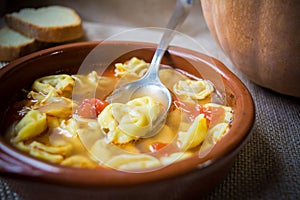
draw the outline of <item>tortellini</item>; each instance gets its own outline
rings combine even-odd
[[[144,61],[139,59],[135,57],[133,57],[128,61],[124,63],[116,63],[115,66],[115,75],[121,77],[125,76],[126,75],[131,74],[135,75],[139,77],[142,77],[148,69],[149,65],[149,64]]]
[[[67,166],[79,167],[84,168],[93,168],[97,167],[97,163],[93,161],[87,157],[83,155],[75,155],[70,157],[69,157],[62,161],[61,164]]]
[[[56,92],[59,96],[69,97],[70,96],[74,85],[74,81],[72,77],[68,75],[64,74],[59,74],[61,75],[56,75],[46,76],[38,79],[33,83],[32,88],[33,91],[47,95],[48,93],[52,91]]]
[[[207,124],[203,114],[199,114],[195,119],[193,123],[189,128],[187,132],[181,132],[181,130],[178,134],[178,140],[180,148],[180,149],[185,150],[198,146],[204,140],[206,136],[207,130]]]
[[[101,99],[102,99],[108,95],[110,91],[114,88],[116,83],[116,79],[112,77],[99,76],[96,71],[92,71],[92,72],[86,75],[72,75],[72,77],[75,81],[75,84],[74,89],[72,95],[72,99],[76,100],[82,100],[82,98],[91,98],[95,97]]]
[[[60,129],[60,132],[68,137],[75,137],[77,136],[77,132],[79,128],[78,125],[78,124],[75,119],[71,118],[67,120],[62,120],[60,124],[60,126],[56,126]]]
[[[31,155],[38,158],[49,161],[55,163],[59,163],[63,161],[65,156],[70,152],[72,148],[71,145],[67,144],[62,145],[60,146],[46,145],[42,143],[35,141],[32,142],[26,145],[24,142],[20,142],[16,144],[16,148],[17,147],[22,150],[27,152]]]
[[[74,103],[70,98],[74,85],[74,81],[72,77],[68,75],[63,74],[57,75],[48,76],[38,79],[33,83],[32,87],[32,91],[29,92],[28,97],[34,99],[36,103],[32,107],[32,108],[40,111],[49,115],[61,118],[67,117],[71,115]]]
[[[190,157],[197,152],[201,155],[205,155],[213,146],[223,138],[230,129],[233,118],[233,108],[215,103],[210,103],[210,97],[216,92],[213,84],[209,80],[193,79],[187,74],[169,67],[162,67],[159,72],[160,79],[171,92],[174,100],[167,117],[165,123],[156,135],[148,137],[147,133],[151,131],[156,120],[164,112],[164,106],[149,95],[133,99],[125,103],[111,103],[105,102],[105,98],[118,86],[135,80],[143,76],[148,69],[149,63],[135,57],[124,63],[115,63],[114,69],[110,69],[102,74],[93,71],[85,75],[78,74],[74,75],[62,74],[42,77],[34,81],[23,107],[19,113],[27,113],[23,116],[16,115],[22,119],[16,122],[9,128],[8,137],[15,147],[37,158],[66,166],[90,168],[98,167],[121,170],[129,172],[144,172],[150,169],[156,169]],[[84,113],[96,113],[92,117]]]
[[[215,116],[219,116],[218,122],[223,122],[228,124],[232,122],[233,118],[233,111],[231,107],[221,105],[214,103],[207,103],[202,106],[206,108],[217,109],[221,109],[224,111],[222,112]]]
[[[172,69],[168,69],[168,68],[166,69],[161,69],[159,72],[159,76],[161,81],[170,91],[174,93],[173,88],[174,85],[179,81],[189,80],[188,77],[178,71]]]
[[[17,134],[13,139],[14,142],[18,142],[26,140],[34,137],[40,134],[44,131],[46,130],[47,126],[46,114],[44,113],[42,113],[36,110],[31,110],[25,115],[15,127],[15,131]]]
[[[152,130],[152,123],[156,120],[158,116],[161,112],[163,108],[152,98],[148,96],[144,97],[138,98],[132,100],[125,104],[119,103],[113,103],[109,105],[102,111],[98,117],[98,121],[102,130],[106,133],[106,137],[108,141],[117,144],[121,144],[130,142],[136,140],[145,135]]]
[[[204,107],[209,108],[214,112],[217,119],[212,118],[212,121],[209,129],[207,133],[208,137],[215,143],[221,140],[223,137],[228,131],[230,127],[230,123],[232,122],[233,118],[233,111],[231,107],[221,105],[213,103],[208,103],[204,105]]]
[[[180,97],[180,99],[187,101],[200,100],[204,99],[205,98],[210,95],[214,91],[214,87],[213,86],[209,81],[203,80],[192,80],[188,79],[188,80],[181,81],[181,80],[176,83],[173,87],[173,89],[174,93]]]
[[[152,156],[145,154],[122,154],[117,156],[116,156],[106,162],[105,165],[111,168],[128,171],[133,170],[141,170],[145,169],[158,167],[161,165],[160,161],[156,158]]]
[[[37,102],[33,107],[33,108],[38,110],[48,115],[57,117],[61,118],[65,118],[70,116],[73,112],[73,107],[75,104],[71,99],[63,97],[57,97],[53,95],[51,95],[52,93],[51,91],[41,102]]]

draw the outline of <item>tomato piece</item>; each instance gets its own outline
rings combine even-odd
[[[80,104],[75,112],[77,114],[82,117],[87,118],[97,118],[97,117],[109,103],[96,98],[91,98],[93,99],[84,99],[81,104]]]
[[[153,152],[153,153],[158,151],[168,145],[165,143],[157,142],[152,143],[149,147],[150,151]]]
[[[200,108],[200,112],[202,115],[203,113],[205,117],[208,122],[210,122],[212,119],[212,114],[213,110],[212,112],[212,107],[205,107],[201,106]]]
[[[182,111],[187,113],[191,118],[192,119],[196,118],[199,114],[204,114],[205,117],[208,123],[212,120],[212,107],[204,107],[198,104],[191,104],[183,102],[178,100],[174,100],[173,102],[177,109],[181,110]]]
[[[90,100],[92,101],[91,102],[95,107],[95,108],[97,115],[101,113],[103,110],[109,103],[105,101],[103,101],[99,99],[94,98]]]

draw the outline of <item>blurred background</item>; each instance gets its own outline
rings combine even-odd
[[[1,0],[0,7],[0,12],[1,16],[8,12],[17,11],[25,7],[39,7],[49,5],[61,5],[70,7],[77,11],[84,21],[106,23],[118,25],[131,26],[162,26],[164,27],[168,20],[175,4],[176,0],[128,0],[101,0],[97,1],[93,0],[42,0]],[[200,19],[199,15],[201,14],[200,1],[196,0],[195,3],[194,11],[190,18],[197,18],[198,22]],[[185,21],[190,25],[192,24],[190,20]],[[202,23],[197,23],[199,28]]]
[[[23,8],[30,7],[36,8],[51,5],[61,5],[73,8],[80,16],[84,22],[83,24],[86,36],[86,40],[102,40],[122,31],[134,28],[151,27],[157,27],[164,28],[166,25],[170,17],[177,0],[174,0],[110,0],[101,0],[97,1],[93,0],[42,0],[1,0],[0,7],[0,14],[1,18],[7,13],[18,11]],[[201,44],[206,51],[206,53],[212,56],[226,59],[221,51],[217,53],[214,49],[219,48],[208,31],[202,12],[200,0],[195,0],[193,8],[190,14],[178,31],[191,37]]]

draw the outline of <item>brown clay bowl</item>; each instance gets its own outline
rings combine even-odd
[[[4,137],[4,131],[7,126],[8,110],[19,95],[22,88],[27,87],[37,78],[47,75],[62,73],[75,74],[87,56],[100,42],[85,42],[65,45],[48,49],[28,55],[12,62],[0,70],[0,108],[1,112],[0,121],[1,126],[0,141],[0,175],[9,185],[11,189],[24,199],[84,199],[88,198],[93,199],[137,198],[150,199],[185,199],[194,196],[199,198],[214,188],[226,175],[231,167],[236,156],[247,141],[251,134],[251,130],[254,122],[255,111],[253,101],[249,92],[242,82],[220,62],[212,58],[197,52],[177,47],[171,47],[165,55],[162,63],[185,70],[199,77],[198,69],[207,70],[207,78],[211,77],[211,82],[215,81],[213,77],[218,75],[224,84],[227,104],[234,109],[234,118],[230,132],[219,142],[213,148],[205,157],[201,158],[196,154],[190,158],[180,161],[158,170],[142,173],[130,173],[112,170],[96,169],[71,168],[48,163],[29,156],[13,147]],[[131,42],[120,42],[112,41],[105,44],[106,52],[109,53],[121,48],[133,47],[133,50],[117,58],[118,61],[124,61],[136,56],[150,62],[154,52],[156,45],[147,43]],[[97,65],[107,65],[106,61],[97,61]],[[209,63],[215,65],[215,69],[209,68]]]

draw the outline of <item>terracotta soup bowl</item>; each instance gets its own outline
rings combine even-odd
[[[1,177],[7,182],[11,189],[24,199],[114,199],[118,198],[167,199],[187,199],[193,197],[201,197],[211,190],[222,181],[231,167],[236,156],[250,137],[254,121],[255,109],[250,93],[240,80],[233,74],[218,60],[194,51],[178,47],[170,47],[163,59],[162,64],[184,71],[197,77],[203,77],[211,81],[220,92],[220,98],[224,99],[225,104],[233,109],[233,118],[230,130],[205,156],[201,156],[197,153],[187,159],[173,163],[165,167],[140,173],[135,173],[99,168],[93,169],[70,167],[49,163],[31,156],[15,148],[4,136],[9,125],[10,111],[14,103],[22,97],[22,89],[29,89],[34,80],[44,76],[64,73],[71,74],[76,74],[83,64],[91,69],[99,68],[112,65],[117,62],[124,62],[134,56],[144,60],[150,62],[155,50],[156,45],[148,43],[119,41],[111,41],[102,44],[100,53],[94,50],[101,42],[86,42],[63,45],[37,52],[21,58],[12,62],[0,70],[0,116],[1,131],[0,136],[0,169]],[[117,52],[122,52],[119,56],[115,58],[110,57]]]

